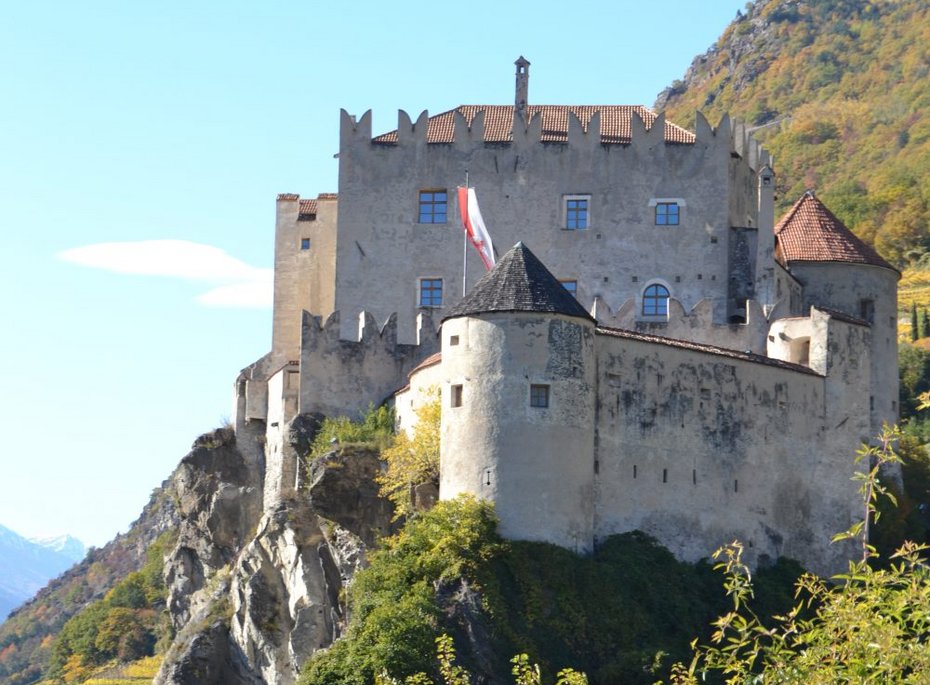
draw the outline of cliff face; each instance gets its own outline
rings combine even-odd
[[[302,474],[297,495],[265,510],[262,506],[261,434],[234,434],[222,430],[201,438],[174,475],[180,518],[178,543],[165,561],[168,605],[177,635],[154,682],[165,685],[224,683],[288,685],[296,681],[298,667],[316,650],[329,646],[345,630],[346,618],[341,597],[377,535],[389,531],[392,512],[388,503],[378,497],[374,477],[380,470],[377,452],[361,449],[347,450],[318,459],[310,470]],[[290,441],[284,446],[285,458],[296,459],[306,438],[301,431],[284,430]]]
[[[298,668],[316,650],[330,645],[345,629],[344,591],[377,537],[391,531],[391,504],[378,497],[374,476],[381,470],[377,452],[360,448],[348,449],[327,455],[301,471],[297,495],[263,508],[264,426],[256,423],[238,435],[225,428],[199,437],[174,473],[163,483],[127,534],[119,536],[59,577],[0,626],[0,681],[7,685],[28,685],[47,675],[55,637],[67,620],[105,595],[123,578],[144,566],[147,551],[161,534],[173,532],[176,541],[165,559],[166,605],[175,634],[155,682],[166,684],[225,684],[286,685],[295,682]],[[308,431],[302,426],[286,430],[283,458],[295,461],[307,451]]]

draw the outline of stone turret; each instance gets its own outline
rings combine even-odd
[[[465,492],[494,502],[504,537],[546,541],[580,552],[590,551],[593,543],[595,379],[594,321],[575,299],[522,243],[518,242],[445,318],[442,327],[442,430],[440,498],[448,499]]]
[[[775,229],[775,256],[804,287],[804,307],[829,308],[861,320],[870,325],[872,331],[870,407],[871,433],[876,436],[884,423],[895,423],[898,417],[897,331],[897,283],[900,273],[842,223],[812,192],[808,190],[781,219]]]

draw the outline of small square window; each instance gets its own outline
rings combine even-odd
[[[580,230],[589,228],[590,224],[590,196],[584,195],[572,195],[563,197],[564,228],[568,230]]]
[[[679,203],[675,202],[658,202],[655,207],[655,225],[679,225],[680,213]]]
[[[447,190],[442,190],[423,190],[419,192],[419,200],[418,223],[425,224],[443,224],[447,222],[448,196]]]
[[[451,335],[449,339],[449,343],[451,346],[455,346],[459,345],[459,340],[460,340],[458,335]]]
[[[532,384],[530,387],[530,407],[545,408],[549,406],[549,394],[550,386],[541,384]]]
[[[560,282],[567,291],[573,295],[577,297],[577,280],[560,280]]]
[[[461,384],[451,385],[450,406],[454,408],[462,406],[463,402],[463,387]]]
[[[303,250],[309,250],[310,248],[310,239],[308,238],[302,238],[300,244],[300,249]]]
[[[424,278],[419,280],[419,307],[438,307],[442,306],[442,296],[443,284],[442,279],[428,278]]]

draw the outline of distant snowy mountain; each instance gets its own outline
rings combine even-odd
[[[79,540],[70,535],[61,535],[61,536],[41,538],[30,538],[30,542],[54,551],[68,558],[74,563],[82,560],[87,551],[85,545]]]
[[[29,599],[50,580],[56,577],[84,556],[84,545],[69,535],[40,541],[30,541],[0,524],[0,623],[4,620],[11,611]]]

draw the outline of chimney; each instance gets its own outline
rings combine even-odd
[[[516,70],[515,104],[514,113],[515,117],[519,116],[525,120],[528,95],[528,83],[530,62],[521,55],[515,62]]]

